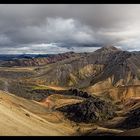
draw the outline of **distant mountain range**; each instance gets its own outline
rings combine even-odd
[[[0,57],[0,66],[38,66],[47,64],[56,62],[67,58],[71,57],[76,53],[72,52],[67,52],[69,53],[55,54],[20,54],[22,55],[18,54],[1,54]]]
[[[44,57],[53,56],[53,53],[52,55],[46,54],[40,54],[42,55],[38,54],[0,54],[0,60],[7,61],[15,60],[16,59],[25,59],[23,58],[28,59],[41,57]]]

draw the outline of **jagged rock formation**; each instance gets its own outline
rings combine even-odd
[[[99,99],[101,98],[95,97],[92,97],[88,98],[82,102],[80,103],[76,103],[76,104],[64,106],[57,109],[58,110],[64,113],[65,116],[71,120],[77,122],[83,122],[90,123],[106,120],[113,118],[115,115],[115,108],[111,103],[104,100]]]

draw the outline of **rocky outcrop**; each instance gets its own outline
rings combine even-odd
[[[60,108],[57,109],[62,112],[63,112],[66,117],[71,120],[77,122],[84,122],[88,123],[97,122],[104,120],[107,120],[113,118],[115,115],[115,107],[110,103],[106,101],[102,100],[97,97],[91,97],[89,98],[84,101],[80,103],[78,103],[71,105],[64,106]]]

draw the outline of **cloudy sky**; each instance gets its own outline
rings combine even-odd
[[[90,52],[95,50],[103,46],[108,45],[113,45],[128,51],[140,50],[140,5],[138,4],[88,4],[26,4],[22,5],[18,4],[8,4],[0,4],[0,53],[38,53],[60,53],[69,51],[82,52]]]

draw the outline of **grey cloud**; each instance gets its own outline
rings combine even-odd
[[[140,30],[139,26],[140,24],[140,5],[122,4],[124,5],[100,4],[101,5],[95,4],[54,4],[26,5],[22,5],[16,4],[8,5],[0,4],[0,45],[1,53],[6,52],[21,52],[25,51],[34,52],[45,52],[45,50],[51,52],[50,48],[54,51],[55,49],[58,51],[66,51],[74,49],[76,52],[80,46],[84,50],[90,51],[94,50],[94,48],[102,46],[102,45],[111,44],[118,46],[120,46],[125,49],[131,50],[135,49],[139,50]],[[59,43],[57,47],[42,47],[42,45],[38,46],[38,48],[33,45],[37,44],[38,45],[43,43],[47,45],[53,43]]]

